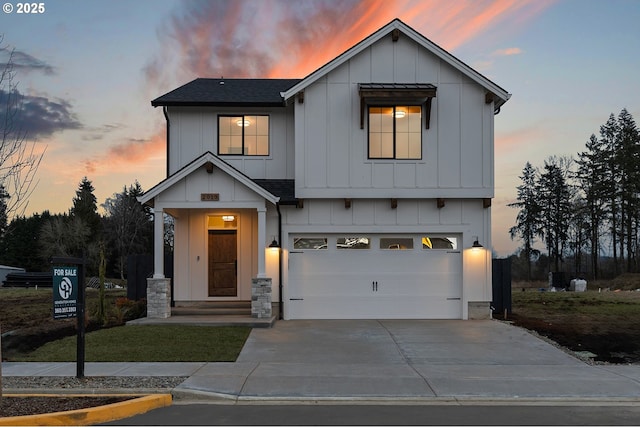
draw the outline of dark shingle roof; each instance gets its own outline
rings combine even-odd
[[[280,197],[280,204],[288,204],[297,203],[298,200],[295,196],[295,181],[292,179],[254,179],[253,181],[272,194],[276,196]]]
[[[151,101],[152,106],[264,106],[283,106],[284,100],[279,94],[298,83],[301,79],[221,79],[199,78],[186,84]]]

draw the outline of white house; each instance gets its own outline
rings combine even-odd
[[[461,319],[490,317],[491,287],[491,200],[494,195],[494,117],[511,95],[401,21],[396,19],[303,79],[196,79],[152,101],[153,107],[162,107],[167,121],[167,178],[140,197],[141,202],[153,205],[156,218],[155,273],[149,287],[166,298],[168,280],[163,277],[162,213],[175,217],[173,297],[176,306],[212,301],[252,301],[252,281],[270,287],[274,312],[286,319],[414,318]],[[171,315],[169,308],[159,317]]]

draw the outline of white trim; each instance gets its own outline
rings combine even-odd
[[[207,162],[211,162],[213,165],[250,189],[268,201],[274,204],[279,201],[279,197],[275,196],[256,183],[250,178],[227,163],[219,157],[208,151],[146,192],[141,196],[138,197],[138,201],[143,204],[150,201],[163,192],[198,169],[204,166]],[[206,207],[205,203],[200,202],[192,205],[200,207]]]

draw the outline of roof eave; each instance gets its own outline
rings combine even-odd
[[[157,101],[155,100],[150,103],[154,107],[164,106],[173,107],[285,107],[285,101],[273,102],[208,102],[186,101]]]

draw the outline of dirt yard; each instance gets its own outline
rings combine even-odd
[[[625,275],[613,281],[590,284],[587,292],[548,292],[546,283],[526,284],[514,283],[512,289],[513,313],[508,318],[517,325],[534,331],[575,352],[591,352],[593,361],[608,363],[640,363],[640,330],[638,323],[640,316],[640,275]]]

